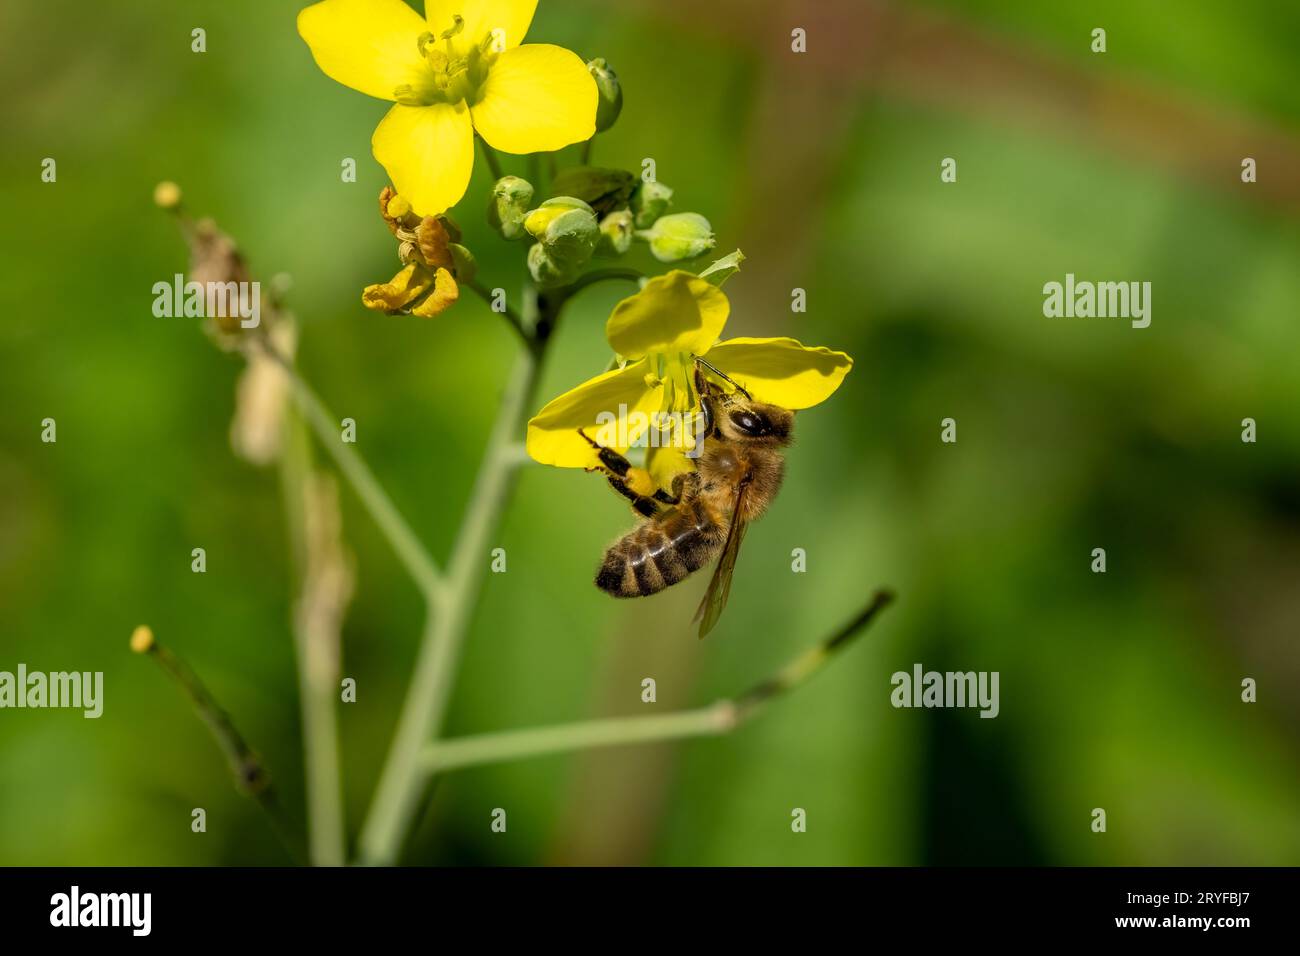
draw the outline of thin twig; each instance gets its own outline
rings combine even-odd
[[[337,720],[337,699],[340,651],[337,639],[326,641],[307,624],[301,605],[292,616],[302,718],[309,860],[316,866],[342,866],[346,861],[346,836],[343,806]],[[283,447],[280,459],[281,485],[301,602],[311,598],[306,592],[311,572],[312,552],[308,525],[313,473],[312,448],[303,418],[295,409],[288,409],[283,426]]]
[[[467,736],[434,742],[426,747],[421,756],[423,769],[430,774],[473,765],[493,763],[592,748],[655,742],[689,737],[727,734],[762,711],[773,699],[805,683],[838,651],[843,649],[894,598],[890,592],[880,590],[861,613],[830,638],[791,661],[775,675],[743,693],[702,708],[665,715],[622,717]]]
[[[432,744],[422,754],[423,769],[428,773],[437,773],[474,765],[503,762],[576,750],[654,742],[690,737],[724,734],[736,726],[736,709],[732,702],[723,700],[707,707],[664,715],[621,717],[453,738]]]
[[[525,442],[517,442],[505,451],[504,457],[507,462],[516,466],[524,466],[536,464],[536,462],[529,453]]]
[[[339,422],[286,358],[264,339],[260,343],[268,354],[284,368],[290,379],[295,400],[320,441],[339,467],[429,603],[435,606],[441,602],[444,584],[441,573],[433,559],[382,488],[364,460],[349,444],[342,441],[338,430]]]
[[[238,791],[252,797],[268,816],[274,830],[294,862],[302,862],[300,842],[286,821],[272,788],[270,775],[261,760],[238,731],[228,715],[185,662],[157,641],[151,629],[141,625],[131,636],[130,646],[133,651],[151,656],[168,676],[181,688],[225,756]]]
[[[775,698],[801,685],[825,665],[830,658],[846,646],[886,607],[894,600],[894,594],[887,589],[877,590],[863,610],[833,635],[791,661],[774,676],[756,685],[734,699],[738,722],[743,722],[753,717]]]
[[[631,268],[608,268],[595,270],[584,274],[571,284],[559,290],[565,299],[572,297],[584,288],[603,281],[614,280],[626,280],[637,282],[646,277],[641,271]]]

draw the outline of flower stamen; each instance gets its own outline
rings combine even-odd
[[[454,14],[452,27],[442,32],[440,36],[443,40],[448,40],[460,34],[464,28],[464,20],[462,16],[458,14]]]

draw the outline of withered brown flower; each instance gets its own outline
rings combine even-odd
[[[381,216],[399,243],[398,254],[403,267],[391,281],[368,286],[363,290],[362,301],[366,308],[391,314],[409,314],[431,318],[451,307],[459,298],[458,279],[467,280],[466,270],[473,258],[458,244],[462,234],[454,222],[445,216],[418,217],[407,202],[388,185],[380,192],[379,203]]]

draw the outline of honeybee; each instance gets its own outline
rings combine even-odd
[[[669,493],[661,489],[648,496],[637,492],[628,480],[634,466],[617,451],[601,446],[580,430],[581,435],[596,449],[601,466],[588,470],[601,471],[615,491],[631,501],[633,509],[645,520],[608,548],[595,580],[596,587],[620,599],[651,595],[683,580],[721,553],[709,587],[695,615],[701,639],[714,627],[727,601],[736,560],[748,523],[761,516],[776,496],[784,476],[783,448],[792,442],[793,411],[754,400],[749,392],[701,358],[696,358],[695,378],[703,416],[703,446],[694,471],[677,475]],[[727,392],[704,376],[701,366],[732,385],[735,392]]]

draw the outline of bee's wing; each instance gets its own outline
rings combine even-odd
[[[747,476],[740,481],[724,547],[707,591],[693,619],[700,621],[699,635],[701,639],[710,632],[719,619],[728,599],[734,568],[747,523],[743,516],[743,506],[751,478]]]

